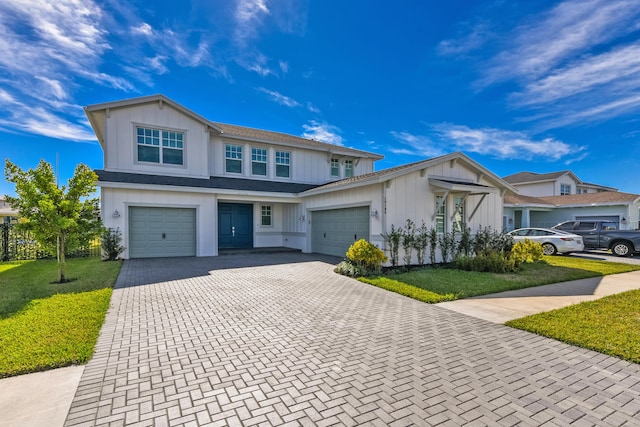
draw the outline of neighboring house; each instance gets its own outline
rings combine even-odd
[[[618,192],[615,188],[583,182],[571,170],[542,174],[523,172],[502,178],[518,189],[518,195],[510,194],[505,197],[503,225],[507,231],[523,227],[550,227],[566,220],[594,220],[599,219],[617,222],[621,229],[638,229],[640,213],[640,195]]]
[[[104,152],[104,170],[98,170],[103,220],[107,227],[119,228],[123,234],[126,258],[170,256],[214,256],[224,249],[263,247],[286,247],[311,252],[343,256],[354,240],[365,238],[383,248],[382,233],[405,224],[407,218],[443,231],[467,225],[474,231],[482,225],[500,229],[504,194],[516,189],[463,154],[456,153],[376,172],[373,164],[381,155],[279,133],[213,122],[204,118],[162,95],[144,97],[89,106],[84,109]]]
[[[16,220],[18,215],[18,211],[12,208],[5,200],[4,196],[0,196],[0,224],[6,224]]]

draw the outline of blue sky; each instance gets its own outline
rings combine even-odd
[[[640,2],[636,0],[494,1],[475,0],[374,2],[359,0],[213,0],[177,1],[1,0],[0,5],[0,158],[8,158],[23,168],[35,167],[41,158],[58,165],[61,184],[81,162],[98,169],[103,167],[102,153],[82,109],[85,105],[161,93],[210,120],[288,133],[383,154],[378,169],[460,150],[501,177],[524,170],[542,173],[570,169],[585,181],[616,187],[622,191],[640,193],[636,170],[640,164]],[[13,185],[0,179],[0,194],[13,194]]]

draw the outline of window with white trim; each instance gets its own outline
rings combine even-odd
[[[440,233],[444,233],[446,230],[446,201],[443,195],[435,195],[435,208],[436,212],[435,219],[435,226],[436,232]]]
[[[453,220],[453,230],[459,232],[463,230],[466,226],[465,219],[465,202],[463,196],[457,196],[454,198],[455,208],[455,214]]]
[[[276,162],[275,160],[276,168],[276,177],[290,177],[290,159],[291,153],[282,151],[276,151]]]
[[[261,225],[264,226],[272,226],[272,207],[269,205],[262,205],[261,208]]]
[[[345,178],[348,178],[353,177],[354,170],[353,161],[351,160],[346,160],[345,163]]]
[[[262,148],[252,148],[252,174],[256,175],[267,176],[267,150]]]
[[[229,173],[242,173],[242,146],[237,145],[233,145],[227,144],[225,147],[225,171]]]
[[[184,165],[184,132],[179,132],[155,128],[136,126],[137,157],[137,161],[142,162],[176,165]]]
[[[339,161],[338,159],[334,158],[332,158],[331,161],[331,176],[334,177],[338,177],[340,176]]]
[[[571,185],[569,184],[560,184],[560,195],[570,195],[571,193]]]

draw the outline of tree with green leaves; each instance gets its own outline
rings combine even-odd
[[[65,275],[65,253],[83,245],[87,245],[92,240],[99,236],[103,228],[99,213],[98,199],[89,197],[96,192],[97,175],[86,165],[80,164],[76,167],[74,175],[65,186],[58,186],[52,166],[42,159],[36,168],[24,171],[7,159],[5,163],[5,174],[7,181],[14,183],[17,197],[6,196],[6,201],[19,211],[18,227],[32,232],[35,238],[45,250],[57,256],[59,276],[59,284],[69,280]]]

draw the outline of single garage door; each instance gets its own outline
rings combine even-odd
[[[159,257],[196,256],[196,220],[195,209],[181,208],[134,207],[129,207],[129,257],[134,258]]]
[[[352,208],[338,209],[312,212],[312,252],[343,257],[348,249],[355,241],[363,238],[369,240],[369,207]]]

